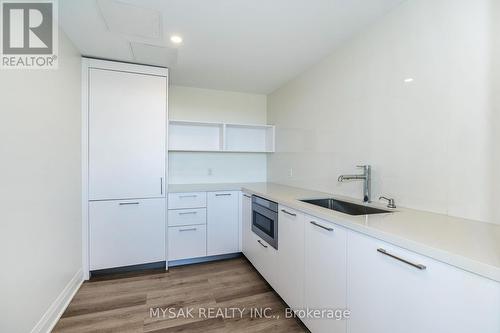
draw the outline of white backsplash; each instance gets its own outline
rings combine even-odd
[[[169,155],[169,184],[176,184],[222,183],[259,182],[265,182],[267,177],[266,166],[266,154],[258,153],[223,153],[181,152],[171,152]]]

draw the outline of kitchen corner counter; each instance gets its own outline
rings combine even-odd
[[[232,184],[204,184],[170,185],[169,192],[219,191],[238,190],[263,197],[298,210],[302,212],[368,235],[465,270],[491,279],[500,282],[500,225],[475,221],[439,214],[398,207],[393,213],[369,215],[352,216],[298,201],[302,199],[333,197],[359,204],[362,202],[353,199],[327,193],[303,189],[272,183],[234,183]],[[386,209],[383,205],[371,203],[370,206]]]

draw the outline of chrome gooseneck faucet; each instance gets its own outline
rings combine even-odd
[[[363,201],[369,203],[367,202],[371,202],[371,166],[369,165],[360,165],[356,167],[363,168],[363,174],[359,175],[342,175],[338,177],[338,181],[341,182],[348,180],[362,180],[364,181],[363,192]]]

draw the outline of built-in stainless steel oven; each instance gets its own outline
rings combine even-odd
[[[278,249],[278,203],[253,195],[252,198],[252,231],[260,237],[270,245],[276,249]]]

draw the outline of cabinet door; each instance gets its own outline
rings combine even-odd
[[[305,307],[309,309],[320,310],[327,309],[334,310],[346,308],[346,245],[347,233],[346,229],[331,223],[309,216],[305,216],[305,268],[304,299]],[[334,333],[346,331],[346,320],[338,320],[326,318],[304,318],[303,321],[310,330],[315,333]]]
[[[242,213],[241,211],[242,217],[242,251],[245,256],[249,259],[249,246],[251,238],[252,213],[252,200],[250,195],[242,192]]]
[[[239,236],[238,219],[239,215],[238,206],[238,192],[231,191],[227,192],[211,192],[207,193],[207,255],[218,255],[238,252],[239,244]]]
[[[275,289],[289,306],[293,309],[299,309],[303,308],[304,284],[304,216],[299,212],[287,207],[280,206],[279,209],[278,243],[279,241],[278,252],[278,273],[277,284]]]
[[[90,69],[89,120],[89,200],[163,197],[165,192],[166,126],[166,78],[156,76],[97,69]]]
[[[417,333],[426,332],[431,333],[452,332],[456,333],[477,332],[487,333],[500,332],[500,284],[401,248],[350,230],[348,238],[348,307],[351,311],[351,317],[348,323],[348,331],[352,333],[375,333],[398,332]],[[426,266],[418,268],[408,263]],[[391,256],[406,260],[406,263]]]
[[[147,199],[145,200],[99,201],[89,203],[90,239],[90,269],[94,270],[125,266],[156,262],[165,260],[165,199]]]

